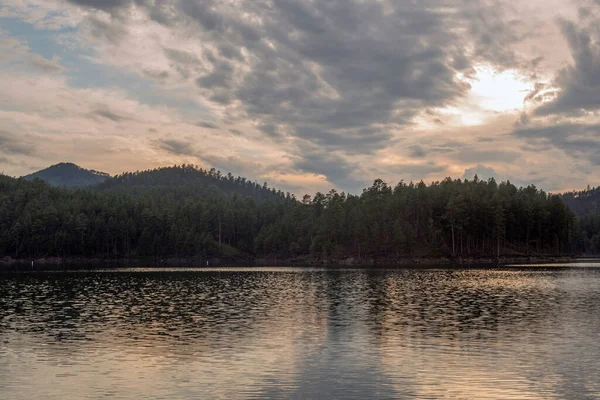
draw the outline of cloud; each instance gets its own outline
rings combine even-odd
[[[385,167],[391,169],[397,177],[397,180],[403,179],[404,180],[419,180],[426,179],[427,176],[433,173],[439,173],[447,171],[447,165],[441,165],[433,161],[427,161],[429,162],[413,163],[397,163],[389,165]]]
[[[17,139],[18,135],[4,130],[0,130],[0,153],[7,155],[23,155],[27,156],[35,154],[35,146],[28,142],[21,139]]]
[[[100,109],[94,110],[92,114],[101,117],[111,120],[114,122],[120,122],[124,120],[130,119],[130,118],[107,108],[102,108]]]
[[[56,60],[49,60],[36,54],[31,56],[30,60],[31,66],[45,73],[52,74],[64,72],[66,69],[59,65]]]
[[[5,0],[4,10],[35,25],[72,27],[59,34],[62,47],[58,51],[36,48],[36,42],[11,38],[2,49],[10,49],[16,39],[22,50],[0,51],[1,83],[10,89],[0,95],[0,123],[9,132],[29,132],[52,139],[49,148],[59,158],[75,140],[85,140],[86,146],[120,162],[96,169],[151,167],[183,161],[201,163],[298,187],[320,188],[333,186],[357,192],[374,179],[441,179],[446,175],[459,176],[474,165],[485,165],[505,174],[547,170],[556,186],[561,178],[571,184],[570,168],[594,172],[596,135],[592,127],[599,124],[594,94],[598,48],[597,14],[590,12],[587,17],[574,6],[558,0],[523,2],[503,0],[425,0],[414,2],[334,0],[244,0],[228,1],[206,0]],[[496,73],[515,70],[513,75],[528,78],[532,91],[514,96],[527,99],[519,112],[483,112],[471,86],[482,67]],[[552,130],[556,127],[571,127],[567,139]],[[500,102],[506,90],[495,90],[489,95]],[[565,68],[569,49],[573,61]],[[565,19],[556,24],[558,13]]]
[[[524,99],[524,103],[530,102],[533,101],[540,102],[544,100],[544,95],[542,94],[545,89],[549,86],[545,83],[541,82],[536,82],[533,89],[526,95]]]
[[[522,127],[515,130],[514,134],[519,137],[527,140],[531,143],[536,144],[543,150],[543,146],[548,145],[555,147],[574,157],[587,159],[594,165],[600,165],[600,124],[563,123],[563,124]]]
[[[584,1],[580,5],[577,20],[560,19],[558,22],[562,35],[566,41],[572,61],[567,66],[560,69],[553,80],[547,84],[537,83],[532,91],[526,97],[526,101],[531,101],[537,106],[530,114],[522,113],[515,125],[512,134],[523,141],[522,150],[542,154],[549,154],[553,149],[557,149],[572,159],[571,166],[577,165],[577,169],[583,170],[600,165],[600,121],[597,114],[600,109],[600,31],[597,22],[600,17],[600,8],[598,3]]]
[[[65,29],[71,29],[77,26],[80,22],[84,13],[80,10],[75,10],[74,7],[66,7],[65,0],[3,0],[0,9],[0,18],[18,18],[34,27],[38,30],[57,31]]]
[[[218,170],[230,172],[236,175],[246,174],[245,175],[259,180],[267,171],[265,169],[265,165],[259,162],[255,162],[236,155],[230,156],[222,156],[214,154],[206,154],[200,153],[200,157],[206,162]],[[272,167],[268,168],[273,172],[272,171]]]
[[[244,176],[250,179],[260,179],[266,176],[270,176],[277,181],[282,182],[277,176],[277,171],[286,167],[282,164],[272,164],[268,165],[258,161],[254,161],[250,156],[243,157],[233,154],[218,154],[213,151],[206,151],[199,146],[190,138],[163,137],[153,141],[153,144],[159,149],[176,156],[181,156],[192,157],[201,161],[205,168],[209,168],[213,167],[222,171]]]
[[[174,62],[178,64],[198,64],[202,63],[202,60],[198,58],[198,56],[192,52],[183,50],[179,50],[174,48],[164,47],[163,50],[167,58]]]
[[[88,22],[91,41],[102,41],[101,51],[122,56],[108,58],[112,62],[136,69],[139,73],[161,82],[176,84],[194,84],[192,89],[211,102],[213,110],[227,116],[229,122],[254,121],[255,126],[268,139],[288,148],[292,158],[310,161],[313,154],[302,154],[303,142],[322,148],[324,152],[334,152],[343,160],[358,154],[372,154],[391,145],[396,140],[392,132],[411,126],[423,108],[445,107],[464,97],[470,86],[459,76],[481,60],[493,58],[494,62],[507,66],[514,65],[518,59],[508,44],[521,40],[522,26],[503,19],[504,9],[499,3],[481,3],[451,0],[443,4],[432,0],[417,2],[302,1],[293,0],[221,2],[211,1],[110,1],[101,5],[90,0],[70,0],[80,6],[99,9],[118,16],[109,19],[92,16]],[[132,49],[131,37],[140,15],[133,12],[142,13],[159,24],[149,36],[143,37],[145,45]],[[322,169],[318,172],[341,184],[344,176],[326,168],[332,163],[317,163]],[[151,55],[140,57],[138,53],[143,48],[154,49]],[[315,173],[315,165],[303,172]],[[298,162],[299,167],[310,163]]]
[[[552,116],[577,117],[600,109],[600,97],[598,93],[600,89],[600,29],[597,22],[600,18],[600,2],[584,0],[578,3],[577,17],[571,20],[562,18],[558,21],[561,33],[567,45],[571,60],[568,65],[560,69],[550,85],[537,84],[535,90],[527,96],[542,103],[533,113],[536,117]]]
[[[560,71],[554,83],[559,90],[554,99],[542,105],[535,110],[535,114],[539,116],[554,114],[578,114],[584,111],[600,110],[600,30],[597,24],[597,19],[593,19],[595,24],[587,28],[571,21],[561,21],[562,31],[568,43],[574,63]]]
[[[103,40],[108,44],[117,45],[130,33],[126,21],[118,18],[108,18],[93,14],[87,17],[82,24],[84,29],[90,37],[93,37],[96,41]]]
[[[120,8],[132,5],[132,0],[65,0],[70,3],[81,6],[93,8],[104,11],[111,11]]]
[[[521,155],[521,153],[515,151],[499,149],[494,150],[466,148],[459,151],[454,155],[456,159],[466,163],[474,163],[496,161],[500,161],[510,163],[518,159]]]
[[[49,74],[56,74],[64,72],[65,68],[58,64],[58,58],[48,59],[43,57],[38,54],[32,52],[28,45],[23,41],[11,36],[5,31],[0,28],[0,32],[4,37],[0,38],[0,63],[6,63],[10,68],[21,72],[28,71],[36,73]]]
[[[463,179],[473,179],[475,175],[481,180],[487,181],[491,178],[496,178],[500,175],[492,168],[481,164],[476,165],[476,166],[465,169],[465,170],[462,176]]]
[[[217,129],[219,128],[218,125],[217,125],[213,123],[204,121],[200,121],[195,124],[196,126],[205,128],[210,129]]]
[[[417,145],[413,145],[410,147],[410,151],[409,153],[411,157],[418,158],[424,158],[427,154],[422,145],[416,144]]]
[[[194,156],[198,154],[194,147],[193,143],[188,140],[177,139],[173,138],[163,138],[155,141],[155,144],[161,149],[173,154],[177,155],[181,155]]]
[[[467,23],[467,35],[471,41],[472,53],[471,57],[456,56],[455,63],[461,66],[463,70],[467,70],[475,60],[500,67],[500,69],[517,67],[524,62],[512,48],[511,44],[522,42],[524,38],[535,33],[535,28],[527,25],[520,19],[509,14],[510,9],[505,2],[497,1],[484,1],[474,2],[459,2],[459,14]]]
[[[327,152],[317,149],[303,151],[302,156],[294,160],[292,166],[299,171],[311,173],[318,175],[324,175],[329,182],[335,182],[341,187],[354,192],[358,192],[368,184],[370,179],[361,175],[358,163],[349,162],[343,157],[338,154]]]

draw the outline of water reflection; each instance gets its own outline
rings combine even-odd
[[[25,273],[0,274],[0,398],[79,398],[112,395],[122,398],[290,398],[440,398],[600,398],[599,370],[600,294],[600,270],[592,268],[563,268],[339,270],[271,268],[244,270],[134,270]]]

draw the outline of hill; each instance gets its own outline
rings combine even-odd
[[[600,187],[592,188],[588,187],[587,190],[568,192],[561,195],[562,199],[572,212],[579,216],[595,213],[600,213]]]
[[[40,179],[48,183],[53,186],[70,187],[70,188],[77,187],[93,186],[102,183],[111,177],[107,174],[102,172],[82,168],[72,163],[60,163],[23,177],[26,180]]]
[[[106,180],[93,188],[98,191],[107,191],[122,192],[135,195],[152,194],[168,194],[176,199],[198,196],[224,198],[236,196],[244,198],[248,197],[260,202],[268,200],[282,199],[290,195],[268,187],[266,182],[262,185],[242,177],[235,177],[230,173],[225,175],[215,169],[207,170],[191,165],[184,164],[150,170],[124,173]]]
[[[562,194],[561,197],[564,202],[574,214],[578,216],[577,222],[578,226],[576,230],[576,239],[578,246],[584,248],[586,253],[592,255],[600,255],[600,187],[592,188],[588,187],[587,189],[580,191],[575,191]]]

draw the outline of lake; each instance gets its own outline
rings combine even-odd
[[[487,268],[321,269],[317,268],[181,269],[130,269],[0,272],[0,399],[118,398],[123,399],[241,398],[356,399],[418,398],[586,399],[600,398],[600,263]]]

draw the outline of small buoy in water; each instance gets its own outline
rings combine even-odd
[[[208,268],[209,264],[208,259],[206,262],[206,265]]]
[[[31,266],[33,269],[34,265],[34,261],[31,262]]]

